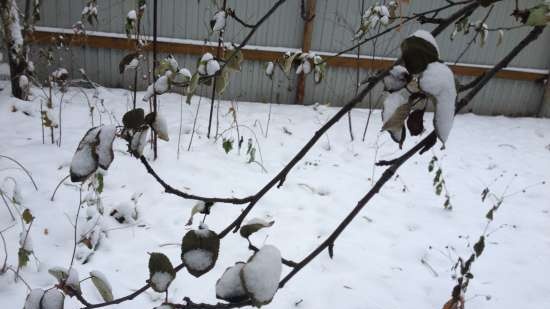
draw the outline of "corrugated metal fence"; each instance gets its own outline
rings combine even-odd
[[[482,91],[470,106],[473,111],[480,114],[526,115],[533,116],[541,110],[545,87],[543,81],[495,79]],[[317,0],[311,50],[323,52],[336,52],[354,44],[351,37],[359,22],[362,0]],[[202,0],[159,0],[159,37],[167,38],[216,41],[215,36],[209,37],[209,21],[215,10],[214,1]],[[262,63],[258,61],[246,61],[241,73],[232,74],[230,85],[222,98],[262,102],[272,100],[281,103],[295,103],[295,80],[280,76],[272,83],[264,74]],[[65,55],[60,65],[69,69],[76,77],[78,68],[84,68],[92,79],[106,86],[127,88],[131,83],[131,74],[121,75],[118,71],[118,63],[125,54],[124,50],[84,47],[72,47]],[[255,46],[300,49],[302,45],[304,21],[300,16],[300,0],[288,0],[257,32],[249,43]],[[356,68],[329,67],[326,80],[317,86],[313,83],[311,75],[307,77],[305,103],[321,102],[336,106],[341,105],[355,94]],[[497,34],[492,32],[484,48],[476,44],[460,60],[461,64],[492,65],[499,59],[527,33],[527,29],[521,28],[506,32],[504,42],[496,47]],[[38,25],[63,29],[69,29],[79,18],[86,0],[45,0],[42,6],[42,18]],[[99,24],[90,30],[112,33],[124,33],[124,25],[127,12],[135,7],[137,0],[98,0]],[[377,41],[375,47],[370,43],[361,48],[361,55],[369,56],[397,57],[399,53],[399,42],[417,29],[423,27],[428,31],[433,26],[412,24],[405,26],[398,32]],[[540,39],[513,61],[512,66],[524,69],[547,70],[550,63],[547,48],[550,44],[550,35],[547,30]],[[267,0],[228,0],[228,7],[233,8],[242,19],[253,23],[266,13],[275,1]],[[458,35],[453,42],[449,39],[452,28],[437,38],[443,60],[453,63],[472,36]],[[505,1],[496,6],[487,22],[490,27],[514,26],[514,20],[509,16],[515,1]],[[414,1],[403,7],[403,15],[424,11],[445,4],[442,0]],[[230,19],[225,35],[225,42],[240,42],[249,30]],[[180,64],[194,71],[197,56],[187,55],[176,55]],[[152,33],[152,7],[148,7],[144,22],[146,33]],[[376,105],[380,88],[360,106]],[[471,20],[482,19],[487,10],[480,10]],[[360,75],[363,80],[370,73],[361,69]],[[44,74],[47,67],[38,64],[39,71]],[[521,1],[527,5],[531,5],[539,1]],[[464,82],[472,77],[459,77],[460,82]],[[366,6],[376,1],[364,1]]]

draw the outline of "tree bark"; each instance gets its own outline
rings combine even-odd
[[[28,93],[26,89],[22,88],[19,81],[21,76],[24,75],[27,68],[27,63],[25,47],[22,30],[19,20],[17,4],[15,0],[0,0],[0,15],[2,20],[4,44],[5,44],[10,68],[10,74],[12,90],[12,93],[14,97],[24,100],[28,100]]]

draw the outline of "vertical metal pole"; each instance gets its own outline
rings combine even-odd
[[[154,0],[154,7],[153,30],[153,79],[154,79],[153,83],[156,84],[157,78],[155,72],[158,64],[157,59],[157,28],[158,24],[157,17],[158,13],[157,0]],[[157,147],[157,134],[153,131],[153,141],[154,159],[156,160],[158,156]],[[158,113],[157,102],[157,96],[155,88],[153,99],[153,112]]]

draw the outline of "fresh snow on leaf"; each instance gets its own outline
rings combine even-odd
[[[271,245],[265,245],[257,252],[251,258],[246,264],[241,271],[241,279],[245,289],[256,305],[260,305],[269,304],[277,291],[282,270],[281,255],[280,251],[275,247]]]
[[[418,30],[411,35],[411,36],[420,38],[428,42],[433,45],[436,49],[438,54],[440,54],[439,46],[438,45],[436,40],[433,35],[429,32],[425,30]]]
[[[159,113],[157,112],[155,116],[155,119],[152,124],[152,127],[157,134],[157,136],[161,139],[165,141],[169,141],[168,128],[165,118]]]
[[[63,267],[53,267],[49,269],[48,272],[50,274],[58,280],[58,282],[61,282],[65,280],[68,276],[68,269],[67,269]]]
[[[455,105],[457,94],[454,77],[453,73],[447,65],[438,62],[430,63],[419,79],[419,87],[425,92],[433,96],[436,101],[435,105],[436,111],[434,117],[434,125],[437,135],[441,141],[445,144],[450,133],[454,121]]]
[[[98,160],[96,152],[95,154],[95,149],[98,144],[98,134],[100,129],[99,127],[95,127],[87,131],[87,132],[80,142],[72,159],[70,168],[71,180],[73,182],[79,182],[88,178],[98,167]]]
[[[390,70],[389,75],[385,77],[383,81],[385,90],[390,92],[395,91],[401,90],[407,85],[408,81],[408,72],[405,67],[400,65],[396,65]]]
[[[215,32],[219,31],[225,28],[226,20],[226,12],[222,10],[217,12],[216,12],[211,21],[212,26],[212,30]]]
[[[23,309],[42,309],[40,304],[41,300],[44,295],[45,291],[42,289],[37,288],[30,291],[30,292],[27,296]]]
[[[409,109],[406,98],[399,92],[395,92],[388,94],[384,100],[382,114],[383,125],[382,128],[383,131],[388,131],[394,141],[401,145],[404,139],[404,122],[408,115]]]
[[[40,303],[41,304],[40,308],[43,309],[63,309],[64,307],[64,302],[65,296],[62,292],[57,289],[53,288],[46,291],[45,292]]]
[[[240,276],[241,271],[245,264],[246,263],[239,262],[232,266],[227,268],[221,277],[216,283],[216,298],[232,302],[236,302],[245,299],[247,295],[241,281]]]
[[[95,150],[98,157],[98,163],[101,168],[107,170],[112,162],[114,158],[113,148],[113,142],[115,138],[116,130],[116,125],[105,125],[100,128],[100,131],[98,136],[99,140],[99,144],[97,146]]]
[[[171,273],[163,272],[155,272],[151,277],[151,283],[155,285],[157,290],[160,291],[166,291],[168,287],[174,278]]]
[[[220,66],[217,60],[209,60],[206,65],[206,71],[207,75],[213,75],[220,70]]]
[[[162,94],[168,91],[170,87],[169,78],[173,75],[172,71],[166,71],[164,75],[157,79],[157,81],[150,85],[148,87],[142,100],[145,102],[149,101],[149,100],[155,93],[155,91],[158,96],[158,94]]]
[[[132,20],[137,20],[137,15],[135,10],[130,10],[127,15],[127,19]]]
[[[240,232],[241,236],[247,238],[253,233],[254,233],[263,228],[269,227],[273,225],[275,221],[267,221],[263,219],[259,218],[254,218],[249,220],[241,226]]]
[[[139,131],[134,134],[130,143],[130,148],[137,156],[141,156],[147,143],[147,139],[149,131],[148,127],[144,129]]]
[[[213,261],[213,254],[207,250],[201,249],[194,249],[184,253],[183,257],[183,261],[186,266],[194,270],[201,271],[208,269],[212,265]]]
[[[78,271],[77,271],[74,267],[69,270],[68,277],[65,282],[66,285],[79,292],[80,290],[80,283]]]
[[[271,61],[270,60],[267,64],[265,72],[266,75],[270,77],[273,75],[274,67],[274,63]]]

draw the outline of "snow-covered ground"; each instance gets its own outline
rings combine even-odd
[[[548,184],[525,188],[550,179],[550,123],[549,119],[482,117],[468,114],[457,116],[445,150],[435,149],[406,163],[339,238],[335,245],[333,260],[324,252],[278,292],[268,308],[344,308],[348,309],[439,308],[448,300],[455,283],[453,266],[459,256],[468,257],[487,223],[485,215],[492,206],[492,199],[481,202],[481,193],[486,186],[497,195],[508,194],[491,224],[484,254],[473,265],[474,278],[468,289],[466,307],[480,309],[550,309],[550,192]],[[268,116],[268,104],[237,103],[237,118],[244,141],[240,155],[235,148],[227,155],[220,140],[206,139],[209,100],[203,98],[192,150],[187,152],[198,96],[187,106],[176,93],[160,96],[160,112],[168,121],[170,142],[159,141],[159,159],[152,164],[161,177],[175,187],[187,192],[210,196],[245,196],[255,193],[282,168],[337,109],[325,107],[273,105],[268,138],[263,136]],[[257,247],[267,244],[276,246],[285,258],[298,261],[318,245],[367,191],[383,171],[372,164],[378,159],[390,159],[402,153],[386,133],[379,133],[381,125],[379,110],[373,113],[365,142],[359,141],[368,110],[353,110],[353,120],[357,141],[350,142],[345,119],[336,124],[290,173],[283,187],[270,191],[258,204],[248,218],[258,217],[276,221],[272,227],[263,229],[250,238]],[[53,202],[49,200],[57,183],[68,174],[69,164],[80,139],[92,125],[87,102],[80,90],[72,89],[63,96],[62,133],[61,148],[50,144],[48,131],[43,145],[39,114],[41,92],[34,88],[35,102],[18,102],[8,95],[9,87],[0,94],[0,154],[15,158],[31,172],[39,187],[38,193],[20,169],[6,159],[0,159],[0,178],[14,177],[19,185],[23,201],[21,209],[29,208],[36,218],[30,231],[39,263],[33,258],[20,274],[32,287],[49,288],[56,282],[47,270],[56,266],[69,267],[73,246],[73,226],[79,199],[78,187],[67,182],[60,187]],[[163,252],[177,265],[181,262],[179,244],[189,227],[185,226],[195,202],[164,193],[160,185],[148,174],[140,162],[127,154],[125,142],[118,139],[115,143],[115,159],[105,178],[105,189],[102,195],[106,215],[100,223],[108,233],[88,264],[74,263],[81,279],[87,278],[90,271],[99,270],[109,279],[116,299],[142,286],[148,278],[148,252]],[[232,234],[222,240],[216,267],[198,279],[181,270],[169,289],[169,300],[177,302],[187,295],[196,302],[216,302],[216,282],[226,268],[250,257],[247,241],[238,234]],[[127,91],[118,89],[99,89],[106,110],[102,110],[101,122],[108,124],[128,110],[131,99]],[[14,283],[12,272],[0,276],[0,308],[21,308],[28,290],[22,282]],[[211,229],[220,232],[245,207],[219,203],[205,221]],[[428,173],[428,164],[434,153],[438,156],[453,208],[451,212],[443,209],[444,197],[436,195],[432,184],[434,173]],[[139,195],[136,222],[121,224],[107,214],[121,204],[132,206],[131,197]],[[133,300],[116,306],[120,308],[152,308],[161,303],[164,296],[151,290]],[[3,233],[7,242],[8,264],[16,266],[21,224]],[[219,110],[219,132],[236,139],[236,129],[226,131],[231,125],[230,102],[223,102]],[[102,300],[89,279],[81,284],[84,294],[93,304]],[[257,149],[256,158],[263,166],[247,163],[246,147],[248,138],[252,138]],[[11,220],[5,205],[0,205],[0,230],[10,225]],[[177,155],[180,109],[182,105],[183,123],[179,161]],[[65,308],[81,308],[75,299],[66,299]],[[31,116],[11,111],[14,104],[31,112]],[[407,149],[420,139],[409,137],[403,147]],[[9,193],[13,185],[10,179],[1,184]],[[431,127],[431,114],[426,114],[425,124]],[[93,90],[84,90],[94,104]],[[203,218],[195,216],[194,228]],[[59,103],[61,95],[56,93],[55,102]],[[95,111],[94,124],[100,121]],[[283,265],[283,275],[290,270]]]

